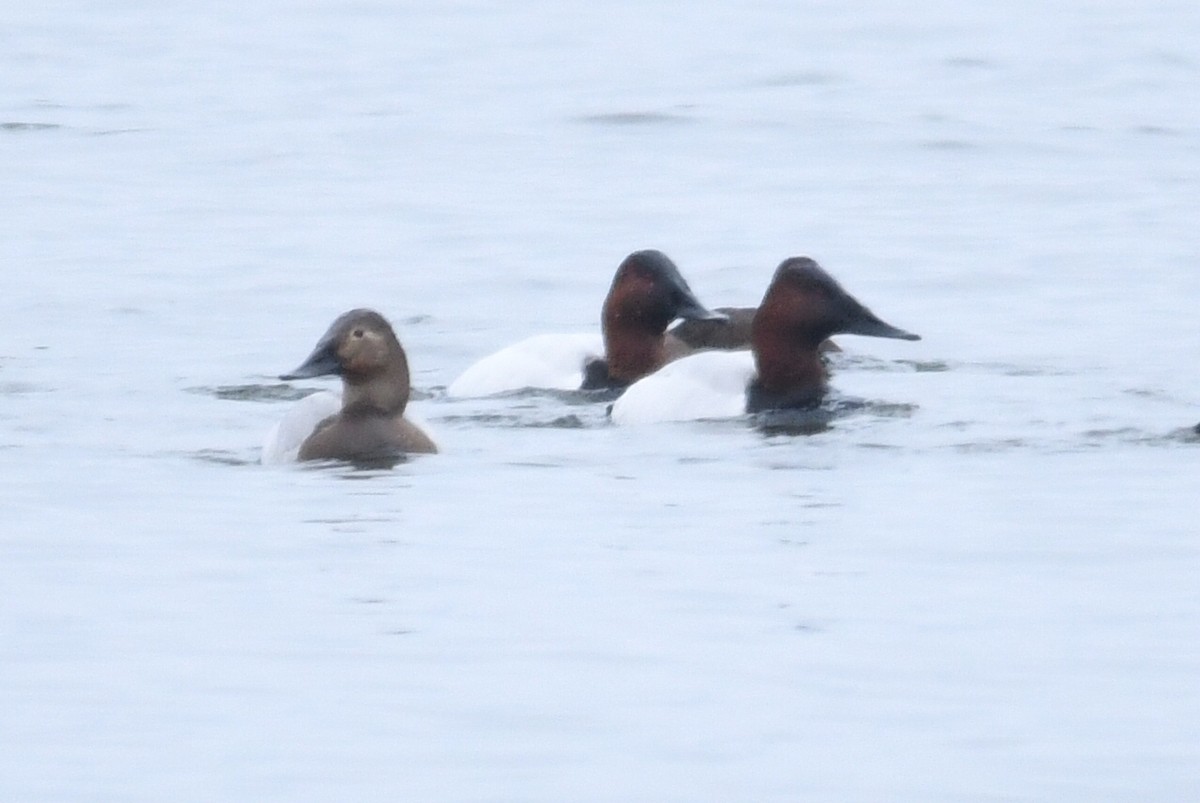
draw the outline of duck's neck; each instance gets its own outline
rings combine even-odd
[[[665,332],[674,315],[662,292],[654,284],[639,280],[636,275],[619,272],[604,303],[602,311],[602,324],[608,373],[615,382],[629,384],[657,370],[670,359],[665,340]]]
[[[757,376],[751,387],[748,405],[751,412],[759,409],[813,406],[820,403],[827,389],[828,374],[820,353],[820,345],[828,333],[800,327],[788,316],[789,305],[784,303],[773,304],[774,299],[769,297],[760,308],[752,328],[752,340]]]
[[[402,355],[401,359],[390,364],[387,368],[366,377],[344,376],[343,414],[348,416],[371,415],[399,416],[403,414],[410,396],[410,376],[406,360]]]
[[[607,367],[610,378],[616,383],[629,384],[657,370],[666,362],[666,350],[663,336],[642,332],[622,332],[614,334],[605,329],[605,346]]]
[[[635,303],[625,302],[621,299],[610,297],[603,308],[602,325],[608,374],[615,382],[629,384],[655,371],[668,361],[665,333],[666,327],[670,323],[670,318],[651,304],[645,308]]]
[[[754,412],[765,409],[803,407],[809,407],[819,405],[826,393],[828,374],[818,352],[815,347],[790,354],[783,358],[756,353],[757,376],[751,386],[748,399],[748,412]]]

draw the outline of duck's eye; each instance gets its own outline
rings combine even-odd
[[[352,333],[353,338],[362,338],[365,334],[363,329],[359,328],[360,329],[355,329]]]

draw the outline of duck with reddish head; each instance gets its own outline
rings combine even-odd
[[[660,251],[646,250],[632,253],[619,266],[602,308],[602,330],[605,352],[604,358],[591,360],[585,366],[585,378],[581,389],[621,389],[657,370],[667,363],[686,355],[692,350],[685,342],[667,331],[668,326],[677,319],[700,321],[722,320],[724,315],[707,310],[698,300],[671,259]]]
[[[640,250],[627,256],[618,267],[601,311],[602,331],[600,335],[538,335],[519,342],[489,356],[472,365],[447,388],[447,395],[456,397],[488,395],[527,388],[566,390],[619,390],[694,350],[684,341],[667,332],[668,326],[677,319],[712,320],[724,318],[701,304],[671,259],[659,250]]]
[[[674,363],[631,386],[612,407],[612,418],[617,424],[724,417],[770,410],[810,409],[818,407],[826,397],[829,373],[821,356],[821,344],[838,333],[919,341],[920,337],[884,322],[845,290],[813,260],[804,256],[785,259],[776,271],[751,324],[751,352],[702,352]]]
[[[335,460],[364,463],[394,460],[411,453],[432,453],[438,451],[430,436],[404,416],[411,392],[407,356],[387,319],[371,309],[354,309],[337,318],[302,365],[280,379],[290,380],[332,375],[342,378],[343,390],[341,397],[328,392],[313,394],[301,400],[270,433],[263,449],[263,463],[278,463],[296,460]]]
[[[751,337],[756,373],[747,393],[747,413],[762,410],[813,407],[820,403],[827,391],[828,371],[819,353],[820,345],[834,334],[850,334],[918,341],[918,336],[885,323],[847,292],[810,257],[795,257],[784,261],[778,268],[753,320]]]

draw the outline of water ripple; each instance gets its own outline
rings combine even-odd
[[[696,118],[675,113],[657,112],[614,112],[580,116],[577,121],[589,124],[623,127],[645,126],[680,125],[696,122]]]

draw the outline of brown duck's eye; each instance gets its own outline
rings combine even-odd
[[[362,338],[364,335],[364,330],[360,328],[356,329],[351,333],[354,338]]]

